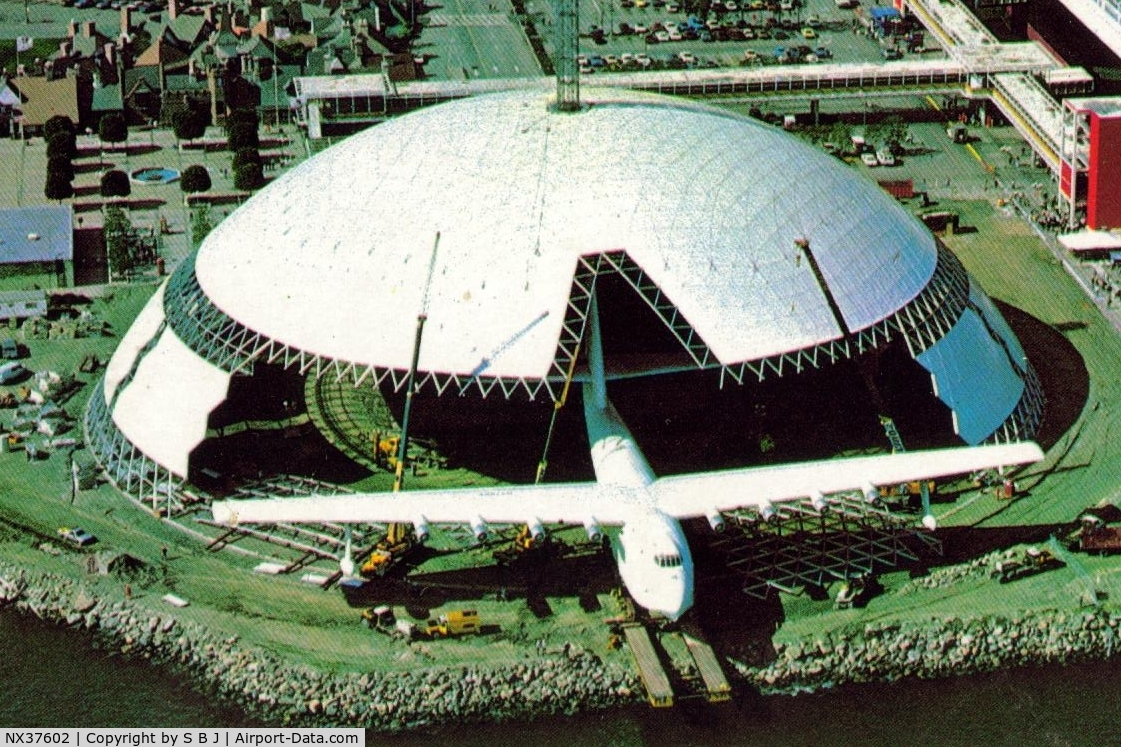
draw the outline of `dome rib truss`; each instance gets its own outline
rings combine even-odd
[[[770,375],[779,376],[858,355],[889,342],[896,333],[902,335],[912,356],[916,356],[941,339],[956,323],[969,300],[969,275],[954,255],[938,243],[938,256],[932,279],[913,300],[887,318],[848,336],[827,340],[815,345],[752,361],[721,364],[697,332],[624,249],[580,256],[574,272],[570,295],[554,361],[547,377],[532,379],[425,371],[418,380],[418,388],[433,386],[439,395],[452,386],[462,394],[474,387],[484,398],[498,389],[508,398],[522,390],[531,400],[543,394],[555,401],[583,336],[590,298],[599,274],[617,273],[640,295],[681,344],[697,368],[720,368],[722,383],[725,375],[741,385],[748,376],[761,380]],[[378,385],[389,383],[396,391],[405,385],[407,371],[363,363],[342,361],[292,347],[252,330],[231,317],[210,301],[195,275],[193,254],[172,274],[165,297],[165,316],[174,333],[200,355],[220,369],[233,373],[249,373],[257,360],[275,363],[317,376],[334,375],[338,381],[348,377],[356,386],[369,380]]]
[[[937,260],[931,280],[915,298],[890,316],[849,336],[826,341],[817,345],[754,361],[723,365],[721,375],[729,375],[736,383],[742,383],[749,373],[761,382],[768,374],[781,376],[789,371],[799,373],[807,366],[815,368],[866,352],[890,341],[895,333],[901,334],[913,358],[946,335],[958,321],[969,300],[969,275],[958,259],[937,241]]]

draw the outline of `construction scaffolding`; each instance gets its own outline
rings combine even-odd
[[[825,510],[818,511],[809,500],[775,504],[775,515],[767,522],[757,510],[729,513],[729,532],[710,544],[711,550],[724,556],[723,565],[742,578],[746,595],[764,599],[775,589],[796,594],[806,587],[821,588],[834,581],[844,581],[856,576],[879,573],[941,553],[941,543],[929,532],[915,526],[913,517],[900,516],[868,502],[863,497],[833,496]]]

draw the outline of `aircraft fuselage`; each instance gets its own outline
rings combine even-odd
[[[603,499],[628,504],[628,514],[613,550],[621,578],[635,602],[674,621],[693,605],[693,562],[680,522],[657,509],[650,488],[656,477],[627,427],[610,401],[597,395],[592,386],[584,386],[584,410],[592,461]]]

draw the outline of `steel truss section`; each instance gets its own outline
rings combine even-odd
[[[1023,370],[1024,390],[1016,407],[996,431],[985,440],[990,443],[1010,443],[1032,438],[1037,433],[1043,417],[1046,398],[1041,382],[1029,362]]]
[[[432,387],[439,396],[451,387],[462,394],[472,389],[485,398],[498,390],[506,399],[520,394],[531,400],[544,395],[554,402],[560,396],[584,334],[590,302],[599,275],[617,274],[633,288],[669,329],[698,369],[720,368],[722,385],[727,377],[737,383],[816,368],[865,353],[889,343],[896,335],[902,336],[913,358],[941,340],[956,324],[969,303],[970,276],[957,258],[937,241],[937,258],[932,278],[915,298],[889,317],[844,337],[824,341],[809,347],[751,361],[728,364],[718,362],[707,344],[639,265],[622,248],[580,256],[575,269],[556,354],[547,375],[539,379],[435,372],[422,372],[416,388]],[[298,350],[245,327],[212,304],[197,281],[193,254],[174,272],[165,295],[165,317],[175,334],[196,352],[221,369],[233,373],[251,373],[255,361],[273,362],[315,377],[332,376],[337,382],[348,378],[355,386],[388,384],[398,392],[405,386],[407,371],[363,363],[342,361]],[[1015,440],[1032,434],[1042,418],[1042,392],[1029,364],[1023,372],[1027,387],[1016,411],[989,440]]]
[[[969,275],[950,252],[940,245],[933,278],[919,295],[895,314],[848,337],[824,341],[816,345],[752,361],[721,365],[702,338],[626,251],[621,249],[582,256],[577,264],[557,351],[548,375],[539,379],[431,372],[424,372],[417,383],[418,389],[430,386],[439,394],[452,387],[463,393],[472,388],[485,397],[498,390],[507,398],[523,392],[531,400],[542,394],[556,401],[583,336],[591,295],[600,274],[617,273],[637,292],[673,334],[698,368],[718,368],[738,384],[750,375],[759,380],[849,358],[888,343],[897,332],[903,336],[912,355],[917,355],[942,338],[956,323],[968,300]],[[398,391],[404,386],[408,371],[333,359],[298,350],[245,327],[212,304],[197,281],[193,255],[183,262],[169,281],[164,312],[168,323],[180,339],[218,368],[233,373],[251,373],[255,361],[274,363],[319,377],[349,378],[356,386],[368,382],[378,385],[387,383]]]
[[[194,351],[219,368],[230,373],[251,373],[255,362],[276,363],[316,377],[331,375],[339,379],[350,378],[356,386],[366,382],[379,386],[388,382],[397,392],[404,388],[407,378],[407,370],[339,360],[294,348],[250,329],[228,315],[212,303],[199,284],[194,270],[195,254],[193,254],[182,262],[170,279],[165,297],[165,317],[177,336]],[[424,372],[416,381],[417,390],[431,385],[438,395],[450,388],[456,388],[462,393],[474,386],[483,397],[498,389],[508,398],[522,391],[531,401],[543,393],[553,400],[558,397],[557,382],[549,378],[533,379],[434,372]]]
[[[859,575],[876,573],[899,567],[903,563],[918,561],[921,555],[941,554],[941,544],[929,534],[912,526],[912,521],[866,503],[861,498],[834,496],[826,511],[818,512],[808,500],[775,504],[776,516],[768,523],[757,510],[738,511],[728,515],[739,530],[711,543],[713,550],[724,555],[727,567],[742,577],[744,593],[757,598],[766,598],[775,588],[793,593],[804,587],[821,587]]]
[[[890,342],[896,333],[902,336],[913,358],[943,338],[959,319],[969,300],[969,276],[961,262],[938,241],[935,269],[930,281],[916,297],[892,315],[847,337],[825,341],[813,346],[753,361],[724,365],[721,372],[740,384],[750,375],[760,381],[770,374],[781,376],[788,372],[799,373],[806,367],[819,368],[824,364],[856,356]]]
[[[596,255],[602,260],[601,266],[606,265],[605,271],[617,273],[635,290],[658,316],[690,356],[698,368],[708,368],[713,357],[711,352],[700,336],[680,313],[676,306],[664,296],[661,290],[646,274],[645,270],[631,259],[625,251],[619,250]]]
[[[93,456],[109,480],[118,490],[151,507],[153,511],[165,510],[167,516],[183,509],[187,495],[183,491],[184,479],[148,457],[129,441],[116,426],[103,396],[104,380],[99,378],[86,411],[84,421],[85,439]]]

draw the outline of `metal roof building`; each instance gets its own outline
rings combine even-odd
[[[355,386],[402,385],[413,353],[410,331],[428,298],[428,321],[419,360],[419,386],[484,396],[557,399],[569,370],[580,371],[579,345],[597,283],[609,276],[646,303],[676,342],[675,350],[654,358],[606,353],[609,377],[716,368],[725,384],[795,373],[903,339],[910,355],[931,373],[935,392],[952,410],[960,437],[968,443],[1025,437],[1035,431],[1042,414],[1042,394],[1021,347],[992,304],[955,257],[901,206],[858,173],[773,127],[709,107],[628,91],[586,91],[581,112],[561,114],[550,107],[551,93],[539,89],[480,96],[420,110],[353,136],[272,183],[221,223],[157,293],[121,342],[86,419],[94,454],[123,487],[136,495],[186,478],[190,452],[206,438],[208,414],[226,398],[232,377],[250,376],[256,364],[268,361],[310,376],[349,379]]]

